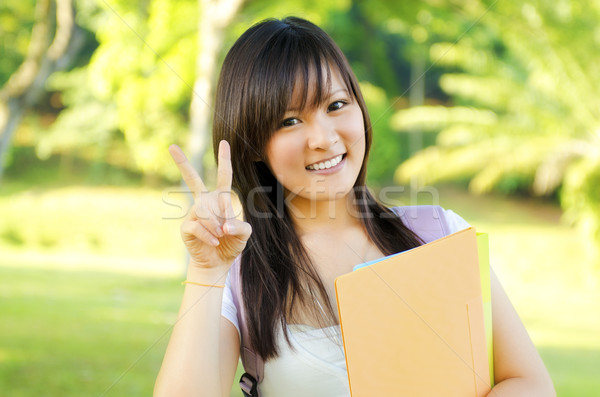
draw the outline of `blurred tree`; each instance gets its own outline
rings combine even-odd
[[[31,36],[32,28],[35,22],[35,12],[36,0],[24,0],[19,2],[4,2],[0,3],[0,52],[2,56],[0,59],[0,86],[4,85],[11,75],[16,71],[27,55],[27,49]]]
[[[349,2],[339,1],[325,4],[314,0],[285,3],[256,0],[245,5],[243,0],[180,0],[153,0],[147,3],[133,3],[122,0],[100,4],[103,10],[100,14],[82,18],[89,29],[95,31],[99,45],[86,68],[65,73],[52,80],[52,88],[63,92],[67,108],[63,111],[47,136],[41,139],[38,152],[44,157],[68,149],[83,148],[88,152],[92,150],[114,164],[140,171],[146,175],[160,175],[174,180],[179,178],[177,170],[171,165],[165,149],[171,142],[186,146],[195,167],[202,173],[212,117],[213,86],[216,79],[216,68],[232,41],[252,23],[270,16],[283,14],[286,8],[290,13],[325,19],[330,9],[338,9]],[[74,136],[77,129],[91,132],[86,138]],[[121,138],[124,145],[114,145]],[[99,121],[98,112],[104,114]]]
[[[99,46],[86,67],[68,72],[52,80],[52,88],[63,92],[66,108],[38,145],[38,154],[45,158],[53,153],[76,149],[92,153],[91,158],[100,158],[112,164],[138,171],[149,177],[162,176],[177,179],[178,175],[165,155],[168,144],[175,143],[185,146],[186,140],[192,163],[202,172],[202,161],[210,128],[212,101],[212,86],[215,79],[215,68],[225,28],[242,4],[242,0],[153,0],[147,3],[120,1],[101,4],[101,12],[89,12],[82,18],[90,29],[95,31]]]
[[[407,41],[405,35],[389,31],[377,18],[383,19],[383,15],[379,14],[374,15],[367,3],[353,1],[347,10],[339,10],[333,13],[324,26],[345,54],[361,84],[361,89],[371,117],[373,132],[373,143],[369,157],[368,172],[369,183],[374,187],[384,185],[392,180],[394,164],[408,157],[406,137],[395,133],[389,128],[390,111],[397,99],[409,86],[410,64],[404,59],[401,48]]]
[[[38,101],[39,97],[44,91],[44,85],[48,77],[57,70],[65,69],[70,66],[83,46],[83,38],[80,30],[75,22],[75,8],[71,0],[38,0],[35,7],[35,21],[33,26],[27,54],[20,66],[8,79],[0,91],[0,180],[2,179],[4,164],[4,156],[10,145],[13,134],[25,111]]]
[[[197,40],[198,4],[197,0],[184,0],[180,1],[160,0],[140,3],[119,0],[100,4],[101,12],[89,22],[99,44],[81,78],[91,96],[85,101],[76,101],[70,104],[68,112],[63,111],[56,122],[68,116],[86,123],[98,123],[98,117],[88,118],[90,107],[103,108],[108,119],[114,120],[114,124],[104,122],[104,129],[93,129],[100,134],[123,138],[123,150],[112,151],[107,161],[141,172],[151,179],[158,175],[178,176],[165,170],[171,170],[165,151],[170,143],[182,143],[188,135],[188,119],[192,86],[195,76],[195,55],[198,49]],[[77,90],[76,86],[70,90]]]
[[[458,72],[442,75],[440,85],[453,99],[455,107],[430,106],[416,107],[397,112],[391,121],[396,130],[405,131],[415,128],[439,132],[436,146],[427,148],[397,168],[396,177],[399,182],[418,177],[424,183],[454,179],[470,179],[470,190],[479,193],[497,189],[510,193],[522,191],[539,195],[552,195],[560,192],[561,201],[567,217],[585,229],[590,239],[600,246],[600,104],[600,60],[596,54],[600,44],[600,6],[599,2],[561,1],[552,4],[534,0],[526,2],[497,2],[490,10],[484,1],[469,2],[456,11],[473,22],[473,27],[457,38],[431,44],[429,57]]]
[[[211,133],[211,120],[213,116],[212,107],[213,86],[216,79],[217,64],[226,29],[229,25],[245,0],[200,0],[200,18],[198,24],[198,31],[199,49],[196,60],[196,77],[191,104],[191,110],[190,119],[191,131],[188,149],[191,155],[191,162],[200,175],[204,175],[202,160],[206,150]]]
[[[363,92],[372,120],[374,140],[369,161],[369,182],[376,187],[392,182],[395,165],[404,160],[430,142],[433,136],[418,129],[413,129],[410,134],[395,134],[390,125],[390,117],[397,109],[429,103],[447,101],[447,95],[439,89],[438,78],[444,70],[428,60],[428,49],[431,42],[447,37],[449,28],[455,24],[443,21],[449,13],[439,0],[434,6],[426,2],[401,2],[386,0],[374,0],[367,2],[353,1],[348,11],[334,12],[325,25],[347,56],[364,88]]]

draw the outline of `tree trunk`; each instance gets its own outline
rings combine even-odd
[[[191,131],[188,146],[191,163],[201,176],[205,178],[205,172],[202,161],[209,142],[213,109],[213,86],[216,79],[216,64],[220,48],[223,41],[224,30],[230,23],[240,8],[244,0],[199,0],[200,13],[198,34],[199,46],[196,68],[196,79],[192,95],[190,114],[190,127]]]
[[[0,91],[0,183],[3,175],[5,154],[10,146],[14,132],[17,128],[23,115],[28,108],[35,104],[43,93],[46,80],[54,72],[68,67],[83,47],[84,39],[74,20],[75,10],[72,0],[38,0],[36,7],[36,18],[26,58]]]

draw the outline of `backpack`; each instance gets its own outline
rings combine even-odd
[[[241,336],[240,355],[245,372],[241,377],[239,383],[245,397],[260,397],[258,386],[263,378],[264,362],[259,354],[255,352],[250,344],[249,336],[242,296],[240,269],[240,261],[238,257],[231,267],[230,278],[233,300],[235,306],[237,310]],[[418,206],[395,207],[390,210],[400,217],[404,224],[426,243],[436,240],[449,234],[449,230],[443,209],[439,206],[422,205]]]

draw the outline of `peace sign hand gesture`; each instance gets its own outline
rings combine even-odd
[[[170,145],[169,151],[174,161],[178,167],[185,182],[193,194],[195,201],[193,205],[181,226],[181,233],[182,239],[191,257],[190,268],[195,268],[208,270],[218,268],[229,268],[235,258],[241,254],[252,232],[250,224],[235,218],[231,200],[232,170],[230,148],[226,140],[222,140],[219,145],[217,176],[217,186],[214,191],[209,192],[198,174],[189,162],[180,148],[176,145]]]

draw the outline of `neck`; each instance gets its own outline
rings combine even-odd
[[[354,203],[354,194],[351,193],[335,200],[311,200],[299,197],[294,198],[288,201],[288,207],[289,213],[300,236],[317,232],[334,232],[357,226],[362,227],[362,223],[358,213],[357,207]]]

